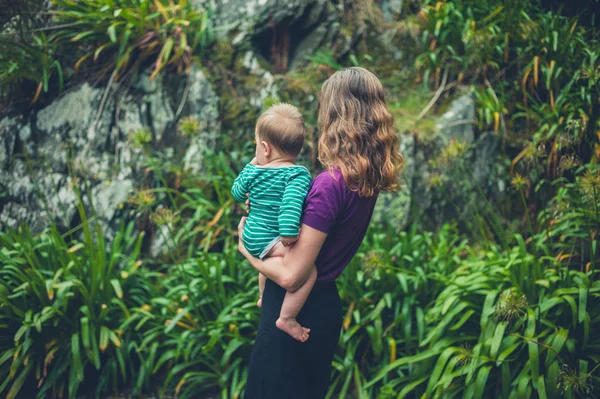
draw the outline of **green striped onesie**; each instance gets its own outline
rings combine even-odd
[[[279,167],[272,167],[247,164],[235,180],[231,190],[235,199],[240,202],[246,202],[248,192],[251,203],[250,213],[246,222],[242,237],[243,242],[246,248],[253,256],[262,258],[268,251],[278,240],[282,236],[294,237],[298,235],[304,200],[308,192],[311,181],[310,173],[305,167],[296,165]]]

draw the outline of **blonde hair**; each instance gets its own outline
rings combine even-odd
[[[259,138],[266,141],[284,153],[295,156],[299,154],[304,144],[304,140],[306,133],[306,128],[301,114],[297,108],[287,103],[279,103],[272,106],[268,109],[259,117],[256,127],[257,133]]]
[[[378,78],[368,70],[358,67],[351,67],[335,73],[324,83],[321,90],[318,119],[320,133],[318,155],[320,161],[327,169],[339,168],[349,189],[358,192],[360,196],[367,197],[375,195],[378,191],[396,191],[399,186],[399,172],[402,168],[403,160],[398,148],[398,138],[394,128],[393,118],[386,105],[383,87]]]

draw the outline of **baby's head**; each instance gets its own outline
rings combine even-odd
[[[295,160],[299,154],[303,146],[306,133],[306,128],[301,114],[296,107],[286,103],[280,103],[272,106],[259,117],[256,127],[256,153],[257,163],[260,165],[266,164],[274,160],[284,159],[291,161]]]

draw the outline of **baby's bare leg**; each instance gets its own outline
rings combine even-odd
[[[316,268],[313,266],[311,273],[307,281],[295,292],[287,292],[282,305],[279,318],[276,323],[277,327],[299,341],[304,342],[308,339],[310,329],[302,327],[297,321],[296,317],[304,305],[315,283],[317,276]]]
[[[278,257],[276,256],[282,257],[286,254],[289,249],[285,247],[279,242],[270,250],[266,257]],[[257,307],[262,307],[262,299],[266,282],[266,277],[259,272],[259,298],[257,302]]]
[[[266,277],[261,273],[259,273],[258,284],[259,282],[259,298],[257,302],[257,306],[260,307],[262,307],[262,299],[265,287],[266,281]]]

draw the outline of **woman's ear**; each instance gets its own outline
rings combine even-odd
[[[271,145],[265,141],[261,141],[261,145],[263,146],[264,154],[265,157],[268,158],[271,156],[272,150]]]

